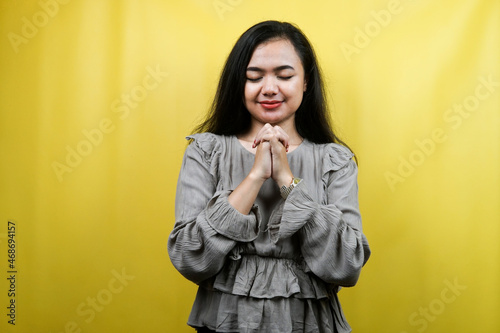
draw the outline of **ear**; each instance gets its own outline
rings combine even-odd
[[[303,91],[306,92],[307,88],[307,80],[304,80],[304,84]]]

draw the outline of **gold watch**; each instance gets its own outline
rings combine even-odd
[[[299,178],[293,177],[291,184],[288,187],[284,185],[280,188],[280,193],[283,199],[286,199],[295,186],[297,186],[297,184],[302,180]]]

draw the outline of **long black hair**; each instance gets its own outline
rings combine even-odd
[[[264,21],[253,26],[241,35],[226,60],[211,108],[205,120],[195,128],[195,132],[209,132],[222,135],[236,135],[244,133],[250,129],[251,117],[244,104],[244,92],[246,80],[246,69],[256,46],[271,40],[285,39],[290,41],[297,53],[303,65],[307,89],[304,93],[302,102],[295,114],[295,124],[298,134],[314,143],[337,143],[347,146],[344,142],[337,137],[332,129],[321,72],[317,62],[315,53],[309,41],[299,28],[287,22],[271,21]]]

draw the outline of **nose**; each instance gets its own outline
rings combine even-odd
[[[270,95],[274,95],[278,94],[279,90],[278,85],[275,79],[273,78],[266,78],[263,80],[262,93],[267,96]]]

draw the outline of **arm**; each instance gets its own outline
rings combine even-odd
[[[243,214],[248,214],[251,210],[252,207],[265,180],[270,177],[272,169],[271,166],[271,148],[270,143],[264,142],[257,147],[254,164],[250,172],[228,197],[229,203],[238,211]]]
[[[366,238],[362,232],[361,218],[358,206],[357,175],[357,168],[354,161],[350,160],[347,164],[339,170],[330,172],[327,185],[328,199],[326,205],[321,205],[313,200],[308,193],[303,180],[291,193],[285,202],[278,238],[288,237],[298,231],[301,242],[301,251],[308,266],[312,272],[326,282],[342,286],[351,286],[355,285],[359,277],[361,269],[370,256],[370,250]]]
[[[212,161],[207,159],[207,153],[200,148],[195,141],[186,149],[177,186],[175,209],[176,222],[168,241],[168,251],[173,264],[180,273],[193,282],[198,283],[218,273],[224,264],[227,255],[239,241],[246,242],[251,241],[258,236],[258,213],[255,207],[246,215],[242,214],[232,207],[227,198],[232,191],[222,191],[216,192],[217,177],[211,166]]]
[[[229,196],[229,201],[233,207],[243,214],[248,214],[255,201],[262,186],[266,179],[271,177],[275,180],[279,187],[283,185],[288,185],[293,177],[287,161],[286,152],[288,144],[288,135],[278,126],[272,126],[269,124],[265,124],[258,133],[254,141],[253,148],[257,148],[256,150],[254,163],[250,172],[242,182]]]

